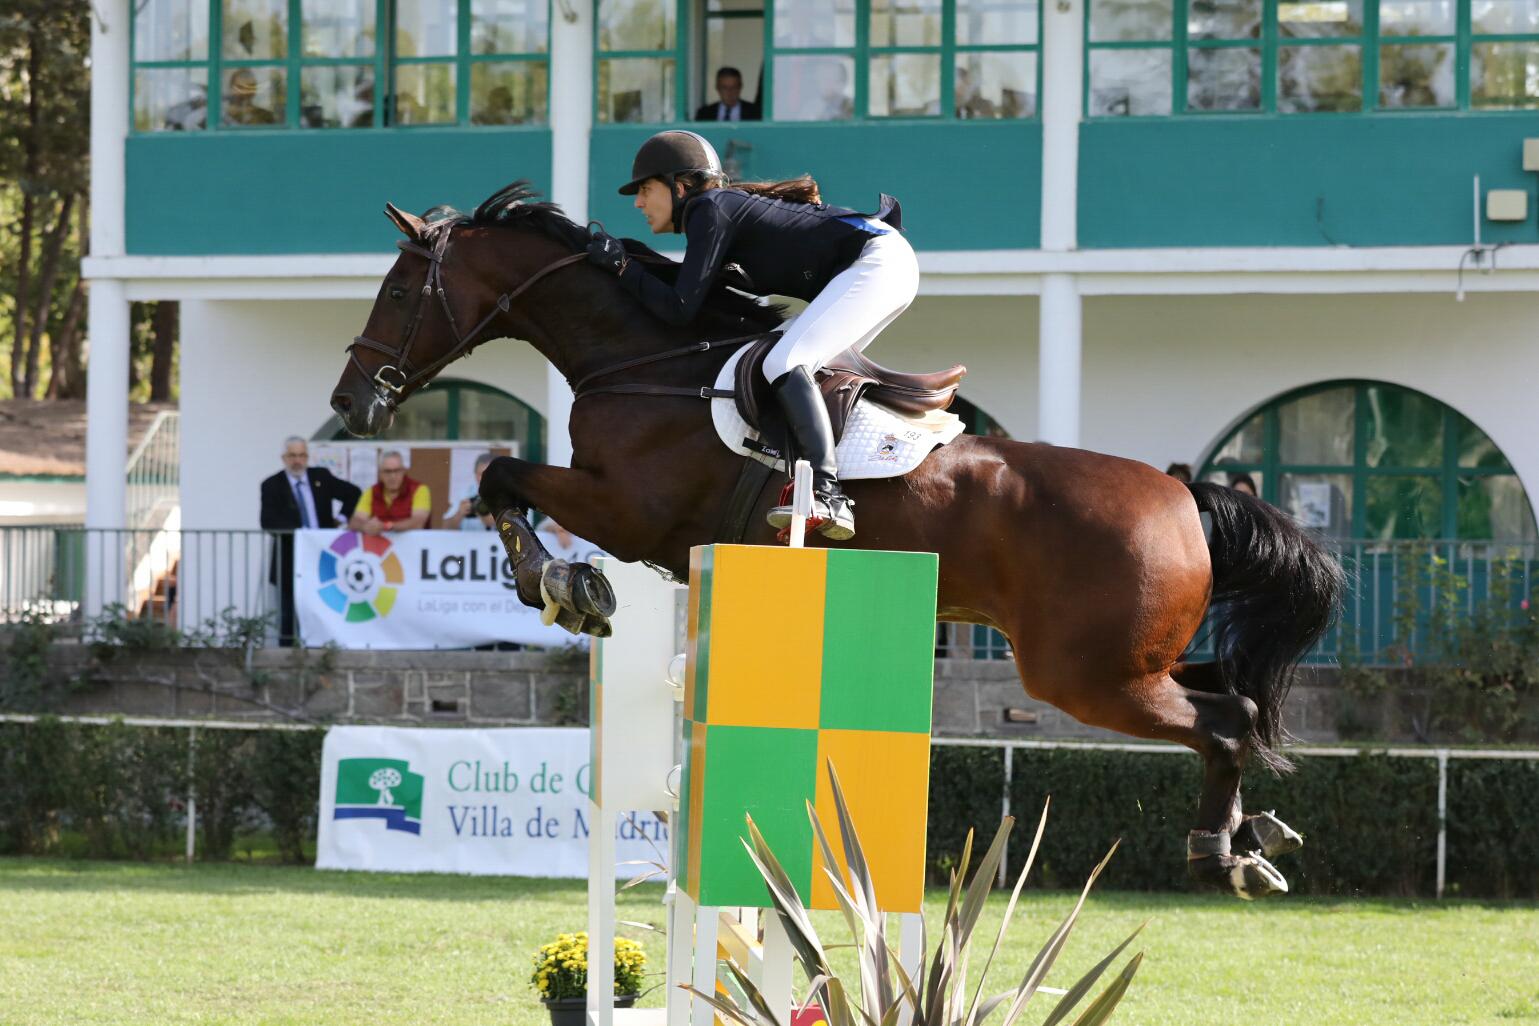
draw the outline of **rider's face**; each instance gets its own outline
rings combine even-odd
[[[642,212],[654,234],[665,234],[673,231],[673,200],[666,185],[662,180],[653,178],[646,181],[638,190],[634,203],[635,208]]]

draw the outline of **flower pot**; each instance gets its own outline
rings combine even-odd
[[[549,1012],[552,1026],[586,1026],[586,997],[572,997],[574,998],[542,999]],[[614,1008],[628,1008],[634,1005],[637,995],[617,995],[614,1000]]]

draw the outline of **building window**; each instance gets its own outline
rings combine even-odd
[[[731,67],[742,71],[743,99],[761,108],[763,118],[789,122],[821,122],[897,118],[1016,119],[1036,116],[1039,75],[1040,8],[1037,0],[599,0],[596,27],[597,119],[607,123],[679,121],[700,106],[713,112],[717,69]],[[686,41],[694,38],[690,21],[698,21],[701,45],[693,95],[689,87]]]
[[[410,403],[402,405],[391,427],[376,437],[379,442],[457,441],[493,443],[512,447],[514,455],[536,462],[544,459],[544,418],[530,406],[509,394],[486,385],[449,379],[435,381],[432,387],[413,396]],[[331,417],[315,435],[315,439],[346,440],[352,438],[336,417]]]
[[[133,124],[139,132],[297,127],[317,129],[363,128],[385,125],[501,125],[545,123],[548,110],[548,0],[138,0],[133,25]]]
[[[1422,393],[1378,382],[1335,382],[1288,394],[1257,411],[1221,442],[1202,469],[1201,478],[1230,486],[1248,475],[1264,499],[1292,513],[1302,524],[1332,537],[1381,541],[1415,539],[1527,542],[1539,539],[1530,502],[1510,463],[1487,435],[1459,412]]]
[[[1265,113],[1289,115],[1453,109],[1519,109],[1539,107],[1539,6],[1530,0],[1088,0],[1086,112],[1091,117],[1162,116],[1177,113]]]

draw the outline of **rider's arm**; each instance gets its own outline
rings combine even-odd
[[[675,283],[671,285],[648,272],[638,260],[629,261],[620,275],[620,281],[650,312],[669,324],[682,326],[692,322],[703,305],[722,266],[733,235],[734,225],[719,203],[707,201],[692,203],[685,226],[686,252]]]

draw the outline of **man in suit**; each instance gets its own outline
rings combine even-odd
[[[282,458],[284,469],[261,482],[260,524],[263,529],[286,532],[277,536],[269,580],[280,587],[279,645],[287,647],[294,645],[293,555],[293,530],[311,528],[332,528],[345,526],[362,492],[352,483],[339,479],[325,468],[308,468],[308,446],[303,438],[292,436],[285,440]],[[339,501],[341,507],[340,520],[334,511]]]
[[[695,121],[756,121],[761,119],[760,104],[742,99],[743,79],[741,72],[735,67],[725,66],[718,70],[716,77],[716,89],[719,98],[719,102],[706,104],[697,109]]]

